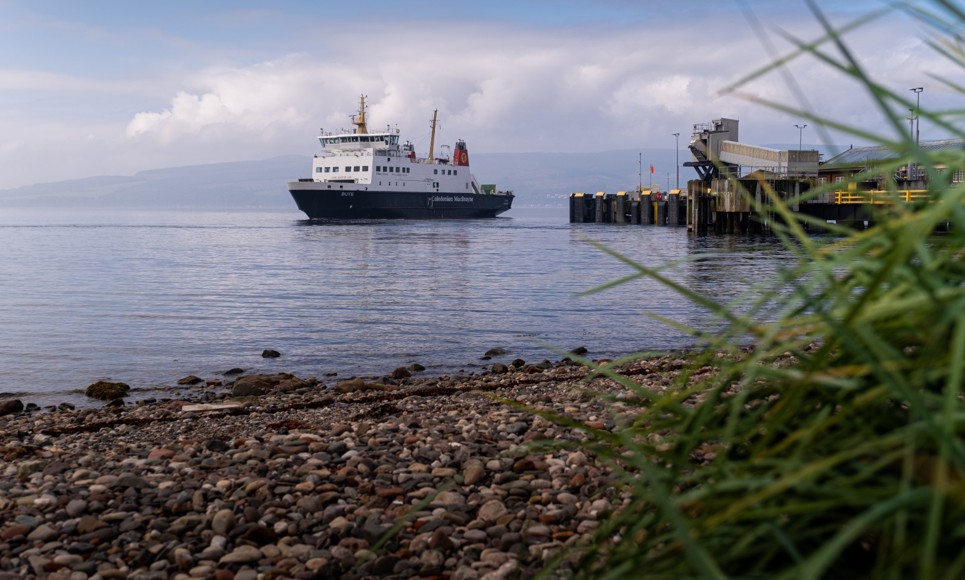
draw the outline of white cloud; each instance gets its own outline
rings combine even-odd
[[[39,95],[44,108],[24,105],[16,114],[2,112],[8,144],[0,146],[0,165],[13,168],[1,177],[0,187],[35,181],[38,174],[79,177],[78,172],[112,173],[167,166],[314,152],[316,131],[351,127],[348,116],[355,113],[359,93],[368,94],[370,127],[398,126],[419,148],[428,146],[428,122],[434,108],[439,110],[444,143],[464,137],[474,152],[550,151],[571,152],[644,147],[671,147],[673,131],[687,136],[690,126],[723,116],[741,118],[741,135],[750,142],[796,142],[795,118],[719,92],[724,87],[773,59],[738,15],[727,21],[719,14],[712,20],[691,19],[681,28],[598,27],[533,29],[493,22],[408,23],[404,26],[371,24],[362,43],[357,30],[318,35],[316,29],[286,38],[286,46],[299,46],[302,52],[256,58],[246,50],[247,64],[203,64],[189,68],[185,61],[156,64],[148,76],[102,82],[88,77],[23,71],[0,71],[0,88],[24,96]],[[938,102],[940,95],[917,70],[928,70],[951,77],[957,74],[910,35],[905,20],[893,17],[852,33],[846,38],[868,70],[883,83],[898,88],[924,84],[923,104]],[[813,109],[834,119],[872,126],[880,121],[862,91],[814,59],[798,59],[790,69]],[[747,94],[796,105],[798,96],[779,74],[771,73],[742,87]],[[816,29],[808,17],[784,27],[809,40]],[[64,153],[56,167],[50,167],[51,154]]]
[[[163,143],[169,143],[183,136],[197,134],[210,126],[227,125],[250,131],[263,130],[274,123],[293,125],[306,121],[305,116],[298,112],[292,98],[305,83],[298,66],[289,62],[298,59],[283,59],[246,68],[216,69],[201,71],[191,83],[202,87],[203,92],[178,91],[171,101],[169,107],[160,111],[149,111],[136,113],[126,126],[126,135],[131,138],[154,135]]]

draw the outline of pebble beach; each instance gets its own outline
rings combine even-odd
[[[554,363],[499,365],[488,373],[422,378],[401,368],[381,379],[321,380],[286,375],[240,375],[224,382],[211,380],[198,396],[77,409],[60,407],[42,411],[20,411],[0,418],[0,579],[29,577],[69,579],[130,578],[446,578],[461,580],[531,577],[562,553],[569,554],[553,576],[566,576],[582,542],[590,540],[603,518],[622,503],[614,473],[581,444],[584,435],[519,407],[555,413],[603,430],[613,428],[615,413],[633,413],[623,387],[568,360]],[[633,363],[620,371],[648,389],[663,390],[683,361],[668,356]],[[533,445],[542,442],[567,443],[551,447]]]

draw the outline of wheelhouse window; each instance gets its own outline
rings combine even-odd
[[[362,171],[364,172],[368,172],[369,170],[369,166],[365,165],[366,166],[362,166]]]

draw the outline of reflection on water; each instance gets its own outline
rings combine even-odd
[[[170,386],[187,373],[215,379],[221,371],[237,366],[253,371],[290,371],[303,376],[381,374],[417,361],[435,372],[482,369],[481,354],[497,345],[526,360],[560,357],[551,350],[588,346],[591,357],[688,346],[691,339],[652,320],[650,312],[699,328],[715,324],[708,314],[650,279],[642,278],[600,293],[581,296],[586,290],[633,273],[633,269],[593,247],[593,240],[653,269],[673,264],[662,273],[688,287],[724,302],[734,299],[779,268],[787,253],[769,239],[689,236],[685,229],[565,223],[565,217],[515,211],[514,217],[475,221],[383,222],[315,224],[300,220],[297,214],[131,213],[50,214],[23,210],[0,217],[0,244],[4,249],[0,303],[0,391],[31,394],[32,400],[61,402],[100,377],[124,381],[139,389]],[[282,351],[280,359],[261,359],[265,347]]]

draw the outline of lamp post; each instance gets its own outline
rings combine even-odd
[[[923,90],[923,87],[917,87],[909,89],[909,90],[916,93],[916,106],[914,111],[915,127],[915,140],[917,146],[919,144],[920,126],[920,95]]]
[[[639,175],[638,191],[642,193],[642,152],[640,152],[639,155],[639,170],[638,177]]]
[[[914,133],[916,116],[914,108],[909,108],[909,117],[905,118],[909,121],[910,138]],[[906,172],[906,179],[913,180],[914,166],[910,161],[907,166]]]
[[[679,131],[672,134],[675,138],[675,157],[676,161],[675,165],[676,169],[676,189],[679,190],[680,189],[679,180]]]
[[[795,124],[794,126],[799,129],[799,151],[802,150],[803,136],[803,129],[807,127],[807,125],[805,124]]]

